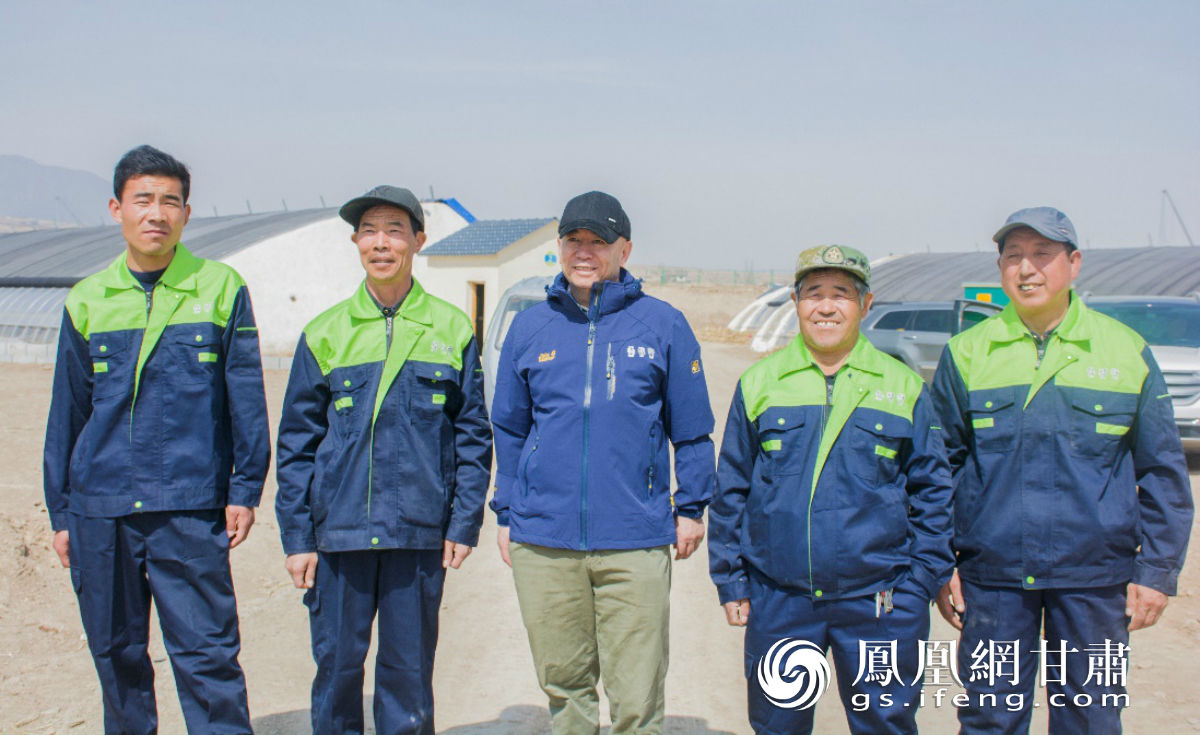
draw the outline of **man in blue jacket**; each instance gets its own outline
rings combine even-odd
[[[415,256],[425,241],[423,209],[410,190],[382,185],[344,204],[339,213],[351,226],[366,278],[354,295],[316,317],[305,329],[295,352],[279,429],[276,509],[289,573],[296,587],[305,589],[317,672],[312,687],[311,723],[316,734],[363,733],[363,666],[377,613],[379,634],[373,719],[378,733],[434,733],[432,671],[445,568],[458,569],[477,541],[491,468],[491,433],[485,408],[482,371],[470,321],[462,311],[425,292],[411,274]]]
[[[970,704],[957,710],[963,733],[1015,733],[1028,731],[1039,658],[1044,655],[1042,682],[1048,690],[1050,732],[1119,732],[1125,690],[1128,632],[1155,624],[1176,588],[1192,522],[1193,506],[1186,466],[1165,381],[1142,337],[1121,323],[1086,308],[1070,287],[1083,261],[1074,228],[1065,214],[1047,206],[1016,211],[995,235],[1002,288],[1011,302],[1000,314],[951,339],[943,353],[933,385],[955,483],[954,513],[957,572],[938,597],[939,609],[950,623],[963,631],[958,654]],[[993,652],[996,641],[1017,650],[1011,675],[996,675]]]
[[[110,212],[120,226],[127,248],[108,268],[81,281],[66,297],[44,453],[44,485],[57,554],[70,571],[89,645],[100,678],[106,733],[154,733],[157,729],[153,666],[147,654],[151,599],[157,610],[189,733],[250,733],[244,676],[237,660],[241,645],[228,551],[247,538],[269,464],[269,438],[257,332],[246,285],[229,266],[195,257],[178,241],[189,216],[190,173],[181,162],[147,145],[129,151],[116,166]]]
[[[801,332],[790,345],[753,365],[739,380],[726,424],[718,466],[717,493],[710,512],[710,570],[729,625],[744,626],[749,719],[756,733],[811,733],[814,705],[827,684],[826,651],[832,648],[841,694],[852,733],[915,733],[922,660],[921,641],[929,636],[929,603],[950,574],[950,476],[931,401],[919,377],[901,363],[875,349],[858,329],[870,306],[870,267],[864,253],[836,245],[807,249],[799,257],[792,290]]]
[[[661,733],[665,706],[664,683],[667,666],[671,544],[680,560],[691,555],[704,537],[702,514],[710,499],[713,476],[712,418],[698,343],[681,312],[643,293],[639,282],[622,267],[631,253],[630,222],[619,202],[607,193],[589,192],[568,201],[559,225],[560,275],[547,290],[547,300],[520,313],[513,321],[500,354],[493,413],[498,465],[493,509],[498,514],[500,555],[511,565],[539,682],[548,697],[554,733],[598,733],[597,682],[603,677],[614,733]],[[668,442],[674,447],[677,491],[671,495]]]

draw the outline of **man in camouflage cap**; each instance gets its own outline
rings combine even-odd
[[[730,626],[744,626],[750,724],[757,733],[811,733],[814,704],[829,682],[825,652],[832,648],[848,722],[853,733],[914,732],[920,685],[921,641],[929,637],[929,603],[951,574],[950,472],[930,401],[921,379],[904,365],[874,348],[858,330],[872,302],[867,256],[855,249],[833,245],[804,250],[796,263],[793,295],[801,332],[791,344],[750,367],[739,381],[729,412],[717,470],[717,491],[710,509],[710,571]],[[799,666],[808,676],[793,675]]]

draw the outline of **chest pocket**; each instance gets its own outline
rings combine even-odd
[[[221,361],[221,343],[219,329],[214,323],[186,325],[186,328],[175,328],[167,339],[173,365],[176,369],[173,378],[183,383],[200,383],[211,382],[218,371],[218,367]]]
[[[848,425],[852,432],[850,445],[855,455],[849,459],[854,473],[875,487],[893,483],[900,471],[900,454],[904,440],[911,436],[911,424],[902,418],[886,414],[864,412],[860,410],[855,412]]]
[[[413,416],[431,418],[445,414],[449,410],[455,410],[459,402],[458,395],[458,379],[459,371],[447,365],[431,363],[411,362],[415,380],[411,387],[409,407]]]
[[[369,420],[374,408],[374,394],[368,390],[372,369],[369,365],[333,369],[329,375],[329,382],[334,416],[332,422],[343,437],[348,437],[358,434]]]
[[[968,417],[978,452],[988,454],[1005,452],[1011,449],[1018,435],[1021,409],[1014,396],[998,393],[978,392],[969,394]]]
[[[810,455],[805,413],[803,407],[770,407],[758,417],[759,455],[763,473],[768,479],[776,476],[800,474],[804,472]]]
[[[132,388],[131,361],[131,352],[128,348],[129,340],[127,334],[115,333],[93,335],[89,343],[89,355],[92,362],[93,378],[93,399],[100,399],[117,395]]]
[[[1138,396],[1133,394],[1086,392],[1072,392],[1068,399],[1070,403],[1070,434],[1072,451],[1079,456],[1092,458],[1112,455],[1123,441],[1127,441],[1133,424]]]

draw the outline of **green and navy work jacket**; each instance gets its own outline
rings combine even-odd
[[[64,309],[44,453],[44,486],[52,527],[65,530],[67,512],[89,517],[118,517],[142,512],[220,508],[228,505],[257,506],[271,457],[258,335],[246,286],[236,271],[221,263],[197,258],[180,243],[167,269],[149,293],[131,273],[123,253],[104,270],[81,281],[69,292]]]
[[[951,553],[950,474],[930,400],[919,377],[902,364],[880,352],[861,336],[835,379],[831,396],[824,375],[799,336],[788,346],[753,365],[741,376],[730,407],[718,463],[716,496],[710,508],[710,571],[722,603],[749,598],[748,573],[754,572],[810,598],[828,600],[870,595],[909,581],[931,598],[949,578],[954,563]]]
[[[1090,310],[1072,293],[1067,315],[1049,338],[1039,365],[1036,343],[1012,307],[950,340],[943,354],[932,386],[954,479],[954,543],[960,575],[976,584],[1030,589],[1107,586],[1131,581],[1174,595],[1194,513],[1189,481],[1167,387],[1147,345],[1133,330],[1106,316]]]
[[[429,294],[415,281],[394,318],[385,317],[363,284],[353,296],[319,315],[305,328],[294,356],[279,429],[276,510],[286,554],[377,549],[440,549],[444,540],[476,546],[491,469],[492,440],[484,399],[482,370],[470,320],[461,310]]]

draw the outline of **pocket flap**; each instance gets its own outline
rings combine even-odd
[[[128,342],[126,335],[110,334],[102,334],[100,335],[94,335],[89,342],[89,354],[92,358],[100,359],[120,353],[126,348]]]
[[[758,418],[758,425],[760,433],[776,431],[787,431],[802,426],[805,422],[805,409],[801,407],[789,406],[791,407],[768,407]]]
[[[178,331],[170,338],[173,343],[189,345],[195,347],[210,347],[219,345],[220,341],[220,335],[206,325],[196,325],[196,328],[190,329],[182,329]]]
[[[369,377],[366,371],[346,369],[336,369],[330,373],[329,380],[331,390],[336,393],[343,392],[351,392],[363,386],[367,381]]]
[[[911,423],[901,417],[880,413],[868,413],[860,410],[855,412],[852,418],[852,422],[857,428],[880,437],[892,439],[901,439],[911,435]]]
[[[1012,396],[1008,395],[985,394],[981,393],[973,393],[969,395],[968,411],[974,414],[992,414],[1011,407],[1015,402]]]
[[[414,373],[418,378],[430,382],[438,382],[445,381],[457,383],[459,371],[448,365],[435,363],[415,362],[410,362]]]
[[[1098,417],[1129,416],[1136,411],[1138,396],[1134,394],[1109,393],[1103,394],[1086,394],[1074,393],[1068,397],[1073,409]]]

